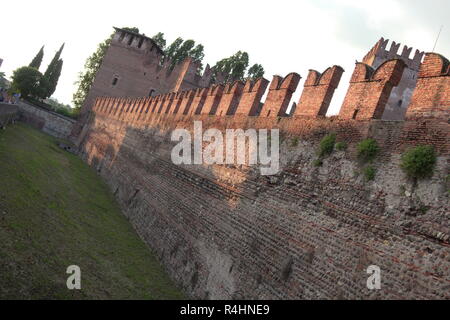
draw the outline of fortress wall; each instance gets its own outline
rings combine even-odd
[[[55,137],[67,139],[71,133],[76,123],[76,120],[72,119],[51,111],[31,104],[23,101],[19,101],[17,105],[20,113],[20,120],[33,126],[34,127]]]
[[[449,179],[450,130],[447,94],[448,63],[434,55],[428,55],[422,67],[409,118],[405,121],[380,121],[392,89],[401,79],[405,65],[401,60],[389,60],[375,70],[366,64],[358,63],[339,117],[323,118],[322,114],[338,81],[339,69],[324,72],[322,84],[316,85],[318,74],[310,73],[296,114],[287,117],[283,112],[301,76],[293,73],[284,78],[275,77],[270,85],[268,80],[249,81],[140,99],[101,97],[94,103],[92,116],[80,141],[81,155],[108,183],[130,221],[141,237],[158,255],[173,278],[194,298],[227,299],[449,299],[450,273]],[[193,133],[194,121],[201,121],[203,129],[215,128],[225,133],[226,129],[280,129],[280,172],[272,176],[261,176],[259,166],[233,165],[174,165],[171,159],[171,152],[176,143],[171,141],[172,130],[183,128]],[[415,182],[407,178],[400,168],[401,154],[409,148],[421,144],[433,145],[439,155],[433,177]],[[377,173],[374,181],[366,182],[362,173],[365,167],[357,159],[356,144],[368,137],[376,139],[382,151],[373,163]],[[348,150],[334,153],[324,160],[321,167],[314,166],[320,140],[333,131],[339,141],[348,142]],[[382,290],[368,290],[366,268],[374,264],[381,268]],[[264,105],[260,100],[269,85],[269,92]]]
[[[374,68],[377,68],[386,61],[392,59],[401,59],[406,65],[403,75],[398,85],[392,89],[391,93],[383,113],[382,119],[387,120],[403,120],[406,112],[410,104],[413,92],[416,86],[419,69],[425,53],[419,50],[415,50],[413,55],[413,48],[405,45],[400,52],[401,44],[394,41],[392,41],[389,50],[388,48],[389,40],[381,38],[363,59],[363,63],[367,64]]]
[[[358,120],[377,119],[381,119],[385,108],[393,88],[398,85],[402,77],[406,64],[401,60],[396,59],[392,60],[388,60],[375,70],[371,67],[363,63],[357,63],[351,79],[349,88],[338,116],[343,119],[354,119]]]
[[[438,54],[428,53],[425,58],[420,70],[416,89],[413,95],[411,104],[407,113],[407,118],[411,119],[415,118],[438,117],[443,117],[447,116],[450,108],[450,63],[448,59]]]
[[[338,86],[344,70],[338,66],[334,66],[329,68],[322,74],[314,70],[310,70],[299,102],[295,111],[295,115],[315,118],[319,116],[325,117],[331,102],[335,90]]]
[[[435,143],[440,153],[435,174],[431,179],[419,182],[417,186],[407,179],[399,167],[401,153],[415,142],[404,139],[409,122],[387,122],[378,120],[316,119],[297,117],[249,117],[245,115],[222,116],[182,114],[148,113],[147,119],[131,124],[118,117],[101,111],[102,98],[94,108],[95,115],[82,146],[82,157],[101,174],[115,194],[128,218],[144,241],[156,252],[172,276],[192,297],[218,299],[381,299],[429,298],[448,299],[450,252],[448,217],[449,207],[446,177],[448,173],[448,144]],[[225,128],[279,128],[281,132],[281,172],[274,176],[261,176],[257,167],[230,165],[173,165],[170,155],[175,143],[170,141],[170,134],[176,128],[186,128],[192,132],[194,120],[202,120],[203,129],[216,128],[224,132]],[[355,144],[366,137],[376,138],[383,152],[374,163],[378,173],[374,182],[365,182],[356,158]],[[350,143],[348,152],[336,152],[319,167],[313,166],[319,141],[329,132],[336,132],[338,140]],[[419,135],[428,130],[443,141],[448,140],[449,124],[441,119],[426,119],[427,125],[419,130]],[[374,292],[366,288],[368,265],[379,265],[382,271],[382,289]]]

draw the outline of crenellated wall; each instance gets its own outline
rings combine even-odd
[[[349,88],[339,114],[339,118],[346,119],[364,120],[373,119],[381,119],[385,108],[393,88],[398,85],[402,77],[406,65],[402,60],[396,59],[387,61],[375,70],[368,65],[361,63],[357,63],[351,79]]]
[[[284,78],[276,76],[271,83],[265,79],[195,89],[142,98],[99,97],[95,102],[92,115],[80,140],[80,154],[108,183],[126,215],[143,240],[157,253],[172,277],[194,298],[215,299],[449,299],[450,276],[449,175],[450,140],[449,71],[448,60],[436,54],[426,54],[406,121],[380,121],[392,90],[401,80],[406,64],[398,59],[386,61],[376,69],[364,63],[357,63],[339,117],[324,117],[343,70],[335,65],[321,74],[312,70],[308,76],[298,107],[293,115],[286,115],[286,109],[301,77],[294,72]],[[174,165],[171,159],[173,130],[183,128],[193,133],[195,121],[201,121],[203,130],[214,128],[223,133],[228,129],[280,129],[280,172],[272,176],[260,176],[259,166],[233,165]],[[421,144],[434,145],[438,155],[433,177],[414,182],[406,176],[400,167],[402,152]],[[375,181],[365,181],[363,173],[365,166],[357,160],[356,144],[368,137],[377,140],[381,151],[372,164],[376,171]],[[336,133],[337,141],[348,143],[347,151],[335,151],[318,167],[314,165],[320,140],[331,132]],[[367,268],[373,264],[381,268],[381,290],[368,290],[367,285]],[[267,98],[261,101],[268,87]]]
[[[207,65],[202,75],[198,74],[199,63],[188,58],[171,68],[171,61],[164,58],[164,53],[152,39],[144,35],[117,28],[115,28],[115,32],[87,97],[85,101],[81,113],[83,117],[88,112],[96,97],[100,96],[129,97],[143,97],[162,94],[168,92],[175,92],[202,87],[211,86],[213,70]],[[219,80],[222,75],[218,75]]]
[[[438,54],[432,53],[428,53],[420,70],[416,89],[412,98],[412,101],[407,113],[407,118],[411,119],[415,118],[438,117],[447,118],[450,105],[450,63],[448,59]]]
[[[335,90],[338,86],[344,71],[340,66],[334,66],[329,68],[322,74],[314,70],[310,70],[307,78],[304,87],[300,100],[295,111],[295,115],[305,117],[310,117],[315,118],[320,116],[325,118]]]
[[[392,91],[383,113],[382,118],[384,120],[403,120],[406,112],[410,104],[413,92],[416,86],[419,69],[425,53],[416,49],[414,55],[412,55],[413,50],[414,49],[405,45],[400,53],[401,44],[394,41],[393,40],[389,49],[388,48],[389,40],[381,38],[362,60],[362,62],[369,65],[373,68],[377,68],[386,61],[394,59],[399,59],[406,63],[406,67],[399,83]]]
[[[265,102],[263,105],[262,109],[258,114],[259,116],[266,117],[278,117],[287,116],[287,109],[291,100],[291,98],[296,89],[301,78],[297,73],[292,73],[283,78],[279,76],[274,76],[269,88],[268,94]]]

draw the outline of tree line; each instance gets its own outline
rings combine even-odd
[[[24,66],[17,69],[13,72],[12,81],[10,91],[20,93],[24,97],[30,97],[43,99],[47,99],[55,92],[62,69],[63,65],[63,61],[61,55],[65,45],[63,43],[59,50],[55,54],[48,66],[44,74],[42,74],[39,70],[41,66],[44,55],[44,45],[39,51],[28,66]]]
[[[202,44],[198,44],[192,39],[185,40],[179,37],[168,45],[163,33],[159,32],[151,37],[164,53],[164,57],[161,63],[165,61],[170,61],[169,68],[173,69],[177,64],[190,57],[201,65],[197,71],[199,74],[203,71],[204,47]],[[249,54],[244,51],[237,51],[234,55],[222,59],[215,64],[213,77],[216,78],[220,72],[223,76],[225,82],[232,82],[237,80],[254,79],[264,76],[264,67],[260,64],[254,64],[249,68]],[[111,42],[113,34],[109,38],[99,44],[95,52],[87,59],[83,70],[80,74],[76,83],[78,87],[73,96],[73,101],[75,108],[80,109],[85,100],[95,78],[95,76],[101,65],[102,61]],[[140,33],[138,28],[121,28],[135,33]]]

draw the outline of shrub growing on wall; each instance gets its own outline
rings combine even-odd
[[[411,149],[404,153],[401,160],[401,167],[409,177],[417,179],[424,178],[432,175],[436,162],[436,154],[434,148],[431,146],[418,146]]]
[[[332,133],[330,134],[329,134],[322,139],[320,143],[319,153],[319,157],[323,157],[328,155],[332,153],[334,149],[334,147],[336,140],[336,134]]]
[[[377,155],[379,151],[379,147],[376,141],[376,140],[370,138],[362,141],[357,145],[358,158],[361,160],[365,162],[369,162],[373,160]]]
[[[344,142],[338,142],[337,144],[336,142],[335,148],[339,151],[343,151],[347,149],[347,144]]]
[[[366,180],[366,181],[370,181],[374,180],[376,172],[375,168],[374,167],[369,165],[365,168],[363,174],[364,172],[364,176]]]

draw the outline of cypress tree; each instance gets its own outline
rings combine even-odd
[[[39,70],[41,64],[43,59],[44,53],[44,46],[42,46],[42,47],[35,57],[33,59],[29,66],[35,68]]]
[[[42,94],[41,98],[47,98],[51,96],[54,92],[56,88],[62,68],[63,62],[60,58],[65,44],[64,43],[56,53],[52,60],[48,66],[46,71],[43,77],[42,86],[42,91],[41,89]]]
[[[51,95],[55,92],[56,88],[61,72],[63,64],[63,60],[61,59],[59,59],[56,64],[54,72],[53,71],[50,75],[50,78],[48,79],[47,96],[48,97],[53,96]]]

